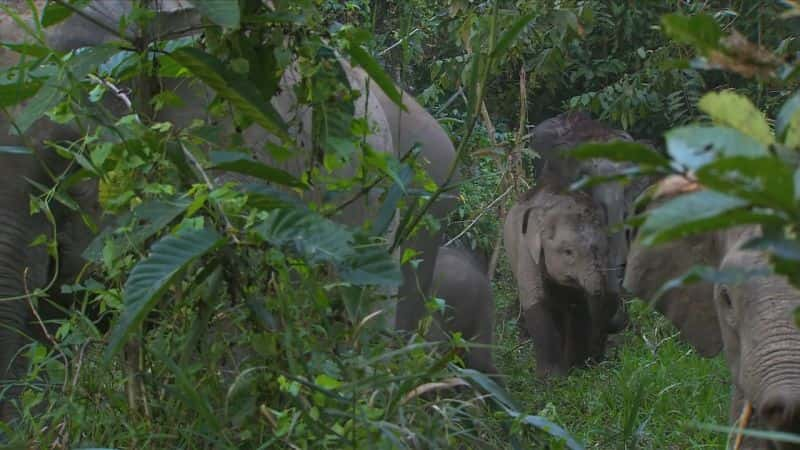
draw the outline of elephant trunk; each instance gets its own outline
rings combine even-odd
[[[597,270],[591,274],[583,284],[587,294],[587,299],[591,320],[590,356],[597,359],[601,358],[605,348],[605,344],[608,334],[608,325],[617,310],[617,295],[609,291],[604,271]]]
[[[754,320],[758,323],[751,329],[742,334],[741,358],[739,366],[739,386],[743,391],[744,397],[752,403],[759,422],[771,429],[800,435],[800,353],[800,332],[791,319],[793,306],[797,305],[796,292],[764,297],[754,302],[761,311],[755,311]],[[776,449],[796,449],[800,446],[775,442]]]
[[[0,419],[7,420],[13,418],[13,405],[8,401],[17,397],[21,389],[17,381],[24,375],[27,362],[19,353],[22,347],[30,341],[28,329],[30,318],[30,308],[27,301],[22,296],[43,286],[46,279],[48,255],[42,246],[34,247],[30,245],[33,239],[47,230],[42,224],[43,218],[30,216],[24,206],[28,204],[28,192],[15,186],[0,197]]]

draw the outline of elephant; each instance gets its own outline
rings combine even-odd
[[[534,164],[534,176],[536,180],[545,174],[553,175],[553,179],[558,180],[558,187],[565,190],[585,176],[609,176],[617,174],[630,166],[625,164],[598,158],[587,160],[576,160],[565,155],[563,152],[586,142],[600,142],[616,140],[633,141],[632,137],[625,131],[614,129],[592,118],[589,113],[580,111],[569,111],[539,122],[532,130],[531,147],[539,155]],[[609,248],[609,256],[607,276],[608,291],[612,293],[620,292],[627,252],[627,242],[624,231],[621,227],[629,215],[631,203],[641,190],[641,184],[624,184],[620,182],[610,182],[595,185],[585,189],[594,199],[599,210],[605,215],[605,219],[612,232]],[[626,309],[622,303],[609,324],[609,332],[617,332],[624,328],[628,321]]]
[[[733,269],[752,271],[751,276],[739,282],[699,283],[689,288],[683,287],[670,290],[656,305],[680,329],[684,339],[688,341],[704,356],[712,356],[722,350],[732,375],[730,418],[732,424],[740,417],[746,404],[750,405],[753,411],[748,427],[800,434],[800,332],[794,320],[794,312],[800,305],[800,291],[790,285],[785,278],[771,273],[766,254],[743,247],[747,242],[763,234],[758,225],[744,225],[729,229],[683,238],[665,245],[646,247],[634,240],[626,270],[625,287],[642,298],[649,298],[661,284],[683,274],[692,265],[703,264],[724,270]],[[741,448],[751,450],[780,449],[797,449],[797,445],[747,437]],[[684,180],[684,188],[675,187],[676,176],[662,182],[660,186],[673,184],[657,202],[703,187]]]
[[[512,270],[517,283],[525,330],[532,339],[537,359],[537,375],[541,378],[566,375],[570,368],[583,364],[590,358],[602,358],[608,333],[608,323],[614,315],[619,303],[616,292],[609,292],[606,273],[610,242],[605,217],[589,194],[580,191],[568,192],[551,188],[545,178],[510,210],[504,225],[504,243]]]
[[[463,338],[475,342],[480,345],[469,350],[466,357],[466,367],[491,375],[496,375],[498,371],[494,364],[490,347],[493,343],[494,323],[494,302],[490,281],[478,258],[472,252],[463,248],[441,247],[438,252],[433,278],[432,296],[433,295],[446,301],[446,310],[444,314],[437,314],[435,322],[427,338],[440,341],[443,337],[443,329],[451,333],[460,332]]]
[[[99,215],[96,183],[89,182],[75,194],[82,197],[80,206],[91,214],[81,214],[68,209],[55,211],[56,228],[65,240],[60,244],[58,268],[42,247],[27,247],[38,235],[48,233],[51,228],[42,214],[30,215],[27,210],[28,197],[33,191],[25,177],[48,187],[54,183],[47,173],[61,173],[67,169],[67,164],[45,145],[45,141],[74,141],[82,135],[70,124],[57,124],[42,116],[22,137],[10,132],[16,109],[0,116],[0,146],[27,146],[35,155],[0,154],[0,174],[6,175],[0,183],[0,297],[20,298],[27,291],[45,287],[49,278],[58,272],[58,282],[78,274],[85,263],[78,255],[95,236],[82,220],[89,215]],[[389,98],[365,71],[340,58],[339,63],[352,88],[364,93],[354,101],[355,116],[368,117],[371,132],[365,140],[375,151],[401,156],[420,143],[420,162],[436,183],[443,185],[455,160],[455,149],[447,134],[433,117],[407,93],[402,93],[403,110]],[[403,329],[412,328],[425,312],[424,299],[429,291],[441,238],[440,233],[420,230],[399,249],[412,248],[420,252],[422,261],[416,272],[404,266],[400,295],[399,317],[395,317],[396,302],[391,300],[381,305],[387,325]],[[131,10],[132,3],[94,0],[83,6],[82,15],[72,15],[61,23],[46,30],[47,43],[61,52],[116,39],[108,30],[116,30],[120,17]],[[17,354],[30,335],[36,334],[31,310],[24,299],[0,302],[0,378],[7,387],[22,376],[26,368],[26,360]],[[167,78],[147,86],[174,90],[183,101],[183,106],[161,110],[155,120],[172,122],[175,127],[184,127],[208,111],[209,88],[199,83],[190,85],[183,80]],[[299,74],[291,64],[284,72],[272,104],[294,131],[297,147],[311,149],[311,109],[299,107],[292,88]],[[199,14],[183,2],[166,0],[161,2],[152,25],[144,31],[131,22],[127,34],[149,40],[174,36],[174,30],[186,30],[199,23]],[[373,190],[362,200],[354,202],[341,209],[334,220],[350,225],[359,225],[378,214],[380,192]],[[263,148],[265,142],[274,141],[273,135],[255,124],[241,131],[242,139],[249,148]],[[256,158],[298,176],[308,169],[308,158],[295,158],[280,163],[263,152]],[[14,22],[0,18],[0,40],[21,43],[25,37]],[[444,195],[430,208],[435,217],[442,217],[454,208],[457,195]],[[125,111],[116,99],[105,98],[103,103],[115,115]],[[2,401],[0,419],[13,418],[11,401]],[[311,189],[306,200],[315,202],[327,194],[321,189]],[[224,118],[219,125],[232,134],[236,130],[230,118]],[[3,52],[0,67],[15,64],[16,58]],[[140,89],[139,93],[147,103],[152,92]],[[17,393],[13,389],[5,394],[5,399],[14,399]],[[61,297],[54,282],[50,296]],[[338,173],[354,173],[354,167],[347,166]],[[23,283],[22,273],[28,273],[27,283]]]

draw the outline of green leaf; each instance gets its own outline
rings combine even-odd
[[[73,13],[73,9],[51,0],[49,0],[42,12],[41,25],[46,28],[61,22],[70,17]],[[79,9],[83,6],[89,3],[89,0],[78,0],[69,2],[74,8]]]
[[[234,29],[238,29],[240,22],[240,15],[239,2],[234,0],[223,1],[217,0],[189,0],[190,3],[205,17],[214,23],[221,26]]]
[[[510,46],[517,38],[522,31],[530,22],[541,14],[539,11],[534,13],[531,13],[518,18],[500,37],[492,53],[492,58],[497,58],[507,51]]]
[[[170,53],[171,57],[214,90],[221,96],[229,101],[239,110],[250,117],[265,129],[288,141],[293,141],[288,133],[286,125],[281,117],[271,104],[268,99],[264,99],[257,88],[246,79],[230,71],[215,57],[196,48],[190,47],[181,47]]]
[[[333,263],[344,280],[355,285],[395,285],[400,283],[399,268],[385,247],[379,248],[374,245],[354,245],[355,236],[342,225],[333,222],[312,211],[298,208],[284,208],[271,211],[268,218],[254,229],[263,240],[277,246],[290,246],[310,263]]]
[[[172,372],[179,391],[182,395],[182,399],[188,408],[190,410],[199,414],[207,425],[217,432],[223,428],[223,426],[214,410],[206,397],[201,392],[191,381],[187,375],[186,371],[167,355],[159,350],[157,350],[152,353]]]
[[[262,183],[250,183],[238,186],[238,190],[247,194],[247,204],[254,208],[265,210],[270,210],[280,208],[300,207],[304,205],[299,198],[281,190],[266,185]]]
[[[44,58],[50,54],[50,50],[46,47],[34,44],[28,43],[14,43],[2,42],[0,45],[7,48],[12,51],[23,55],[33,56],[37,58]]]
[[[63,70],[50,77],[34,97],[29,100],[25,108],[15,119],[12,129],[14,133],[24,133],[38,120],[65,98],[68,92],[67,88],[70,79],[81,80],[120,50],[109,45],[102,45],[94,47],[80,49],[67,61]]]
[[[699,266],[693,266],[685,273],[662,284],[650,300],[651,305],[657,303],[665,293],[675,288],[686,286],[702,281],[713,283],[738,284],[746,281],[752,277],[770,275],[770,270],[761,268],[757,269],[731,268],[720,270],[713,267]]]
[[[29,148],[20,146],[0,146],[0,154],[16,154],[33,155],[33,152]]]
[[[793,169],[777,158],[768,156],[759,158],[735,157],[719,159],[700,168],[696,173],[698,180],[706,187],[747,200],[754,205],[779,209],[785,211],[796,211],[794,196],[795,187]]]
[[[348,52],[353,62],[364,69],[369,76],[383,91],[388,97],[404,111],[406,110],[402,100],[401,92],[397,88],[392,80],[380,66],[376,60],[360,45],[350,45]]]
[[[112,238],[122,253],[143,244],[146,240],[162,230],[186,210],[192,202],[187,198],[180,198],[171,200],[150,200],[139,205],[132,211],[118,218],[112,226],[106,228],[91,242],[82,255],[87,261],[100,261],[102,257],[102,252],[108,238]],[[115,231],[122,226],[129,230],[122,233]]]
[[[696,170],[720,157],[740,156],[749,157],[761,157],[769,155],[767,148],[762,145],[754,139],[736,130],[725,127],[712,127],[692,125],[673,129],[666,133],[667,152],[673,160],[689,170]]]
[[[661,24],[664,31],[668,36],[677,41],[686,44],[693,45],[704,53],[712,49],[718,48],[723,33],[719,25],[712,16],[705,14],[697,14],[689,17],[678,14],[668,14],[661,17]]]
[[[639,231],[639,237],[645,245],[653,245],[673,239],[696,233],[747,223],[758,223],[759,220],[774,221],[774,217],[753,213],[743,209],[747,205],[748,201],[709,190],[702,190],[674,198],[647,212],[646,218]]]
[[[781,108],[776,119],[775,128],[775,134],[778,139],[786,145],[792,148],[800,147],[800,114],[797,113],[800,108],[800,92],[797,92],[788,99]]]
[[[567,155],[579,159],[602,158],[614,161],[626,162],[630,162],[647,165],[669,167],[669,160],[654,151],[649,147],[640,143],[625,141],[614,141],[605,143],[590,143],[581,145],[573,149],[566,151]]]
[[[698,103],[698,108],[706,113],[716,122],[736,129],[766,145],[774,143],[773,135],[764,113],[757,109],[749,99],[732,91],[724,91],[722,92],[711,92],[703,96]]]
[[[291,187],[307,189],[307,185],[289,173],[283,170],[263,164],[257,161],[250,155],[239,152],[211,151],[210,158],[214,169],[225,170],[252,176],[271,182]]]
[[[120,348],[130,331],[141,322],[179,275],[191,262],[224,244],[226,240],[213,229],[199,229],[183,228],[176,234],[171,234],[162,238],[153,245],[149,256],[137,264],[132,270],[123,290],[124,309],[110,336],[110,342],[104,354],[106,360],[110,359]]]

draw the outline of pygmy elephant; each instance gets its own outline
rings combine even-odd
[[[581,144],[616,140],[633,141],[632,137],[626,132],[612,128],[601,122],[594,120],[588,112],[570,111],[545,120],[535,126],[532,131],[531,147],[540,155],[534,165],[534,175],[536,180],[546,174],[552,175],[560,189],[567,190],[571,184],[578,181],[585,176],[607,176],[617,174],[627,166],[623,164],[602,159],[578,160],[567,156],[565,152]],[[612,231],[609,246],[609,257],[607,274],[608,292],[619,293],[623,276],[627,247],[625,236],[621,227],[626,218],[630,201],[633,196],[622,182],[610,182],[589,187],[585,191],[592,196],[598,209],[605,217],[606,222]],[[628,318],[624,307],[619,307],[617,313],[609,324],[609,331],[614,332],[621,330],[626,325]]]
[[[800,434],[800,332],[794,320],[794,313],[800,305],[800,292],[789,284],[783,276],[770,275],[767,256],[757,251],[744,249],[743,245],[762,234],[759,226],[742,226],[735,228],[678,240],[666,246],[644,247],[635,241],[627,267],[625,286],[644,298],[662,283],[682,274],[692,265],[706,264],[716,268],[746,270],[752,275],[737,283],[700,284],[693,289],[680,288],[677,294],[668,293],[664,300],[664,312],[680,329],[685,338],[702,354],[708,356],[718,353],[721,345],[732,376],[732,390],[730,416],[731,424],[739,418],[746,407],[752,407],[752,416],[747,426]],[[800,448],[796,445],[747,437],[741,449],[755,450]],[[678,195],[686,190],[671,190]]]
[[[36,331],[31,323],[33,315],[23,294],[46,286],[50,277],[58,271],[60,280],[66,281],[64,275],[77,275],[84,262],[79,256],[93,236],[81,219],[81,215],[68,209],[56,211],[57,230],[65,238],[60,249],[60,267],[55,268],[43,247],[27,247],[38,236],[52,230],[42,214],[30,215],[27,208],[29,195],[35,191],[25,178],[50,187],[54,182],[39,162],[46,161],[51,173],[60,174],[66,165],[45,145],[45,141],[75,141],[82,136],[76,126],[55,124],[43,116],[22,136],[15,136],[10,130],[15,111],[0,116],[0,146],[27,146],[38,156],[0,154],[0,271],[0,298],[13,298],[17,300],[0,302],[0,378],[4,386],[11,386],[26,370],[26,360],[18,355],[20,349]],[[354,117],[366,117],[372,133],[365,140],[374,151],[401,156],[419,143],[421,162],[436,183],[444,183],[448,168],[455,159],[455,150],[448,136],[432,116],[406,93],[402,96],[406,112],[389,99],[361,68],[349,66],[345,60],[337,60],[353,89],[362,93],[354,102]],[[116,38],[106,30],[118,30],[120,18],[131,11],[132,2],[109,2],[94,0],[83,6],[83,11],[46,30],[47,42],[62,52],[111,41]],[[397,326],[410,328],[424,313],[423,296],[428,293],[440,241],[438,233],[419,232],[405,244],[420,252],[423,260],[417,272],[404,268],[404,280],[399,293],[405,301],[401,303]],[[176,129],[189,125],[194,119],[206,118],[213,95],[209,95],[210,89],[200,83],[187,83],[185,79],[164,78],[145,85],[153,89],[173,90],[182,101],[182,106],[161,110],[155,120],[172,122]],[[299,107],[293,88],[297,73],[291,65],[284,72],[272,104],[295,133],[296,147],[309,150],[313,147],[310,109]],[[184,2],[163,0],[156,12],[154,25],[142,30],[131,20],[128,31],[132,42],[166,37],[174,30],[201,29],[199,15]],[[362,223],[377,214],[380,204],[378,192],[370,192],[363,200],[348,204],[335,219],[353,225]],[[275,142],[273,135],[256,124],[239,131],[229,116],[216,125],[232,136],[237,133],[249,148],[263,149],[267,141]],[[257,155],[260,160],[299,176],[308,170],[308,154],[298,151],[298,156],[283,162],[274,161],[268,154]],[[14,22],[0,16],[0,41],[21,42],[25,37]],[[440,218],[456,205],[451,193],[442,197],[430,210]],[[98,213],[96,195],[90,187],[80,205]],[[3,395],[1,420],[11,418],[9,399],[17,395],[13,390]],[[146,97],[132,104],[148,104],[157,91],[134,90],[132,94]],[[115,114],[119,112],[119,99],[105,97],[103,104],[112,103],[107,109]],[[16,63],[16,58],[3,51],[0,67]],[[322,192],[312,191],[310,201],[321,198]],[[388,306],[390,320],[395,321],[392,301]],[[356,172],[352,165],[342,168],[346,172]],[[58,284],[53,284],[53,291],[58,292]]]
[[[430,339],[437,340],[443,338],[440,326],[450,333],[460,332],[463,338],[479,345],[470,349],[466,357],[467,367],[492,375],[498,373],[493,361],[490,345],[493,343],[494,321],[494,304],[490,280],[474,254],[463,248],[440,247],[436,261],[432,287],[433,295],[446,301],[446,309],[444,315],[438,315],[429,335]]]
[[[566,374],[571,367],[584,364],[588,358],[600,358],[604,351],[609,321],[616,311],[619,301],[615,293],[609,291],[606,275],[608,261],[609,241],[605,218],[589,195],[582,192],[564,192],[550,189],[545,180],[510,210],[504,225],[504,243],[512,270],[517,282],[525,329],[533,341],[537,359],[537,374],[541,377]]]

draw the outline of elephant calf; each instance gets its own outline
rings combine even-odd
[[[440,326],[450,332],[460,332],[465,339],[475,342],[478,346],[470,349],[466,357],[467,367],[492,375],[499,373],[494,365],[490,346],[493,342],[494,320],[494,302],[489,278],[474,255],[467,250],[458,248],[440,247],[434,268],[433,283],[434,295],[445,300],[447,307],[444,317],[437,317],[437,323],[433,325],[429,338],[439,340],[444,337]]]
[[[602,357],[611,319],[617,310],[618,298],[609,291],[606,275],[609,258],[609,236],[604,215],[588,194],[580,192],[562,192],[543,178],[535,189],[526,194],[523,200],[511,209],[504,224],[504,243],[518,287],[520,303],[522,307],[525,331],[532,338],[537,358],[537,376],[544,378],[553,375],[565,375],[571,367],[583,364],[589,357]]]

